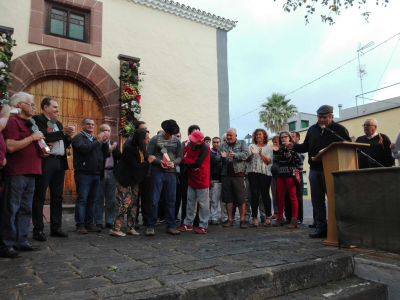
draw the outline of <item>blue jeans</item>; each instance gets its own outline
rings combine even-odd
[[[327,228],[326,209],[325,197],[326,193],[326,187],[324,173],[323,171],[310,170],[309,178],[311,191],[311,196],[314,214],[315,214],[315,219],[317,224],[317,228]]]
[[[35,185],[35,179],[34,175],[13,175],[5,177],[4,198],[3,202],[2,213],[0,224],[0,251],[10,246],[22,247],[28,245],[29,243],[27,239],[28,236],[31,217],[32,204]]]
[[[94,217],[94,224],[103,224],[103,213],[105,210],[105,222],[110,224],[114,221],[116,202],[116,184],[115,177],[112,170],[106,169],[104,172],[104,178],[100,182],[99,194],[95,204]]]
[[[149,213],[148,228],[155,228],[156,220],[157,222],[158,203],[160,199],[162,189],[164,188],[164,192],[166,204],[165,216],[166,220],[166,227],[169,228],[175,227],[175,210],[176,188],[176,174],[157,170],[153,170],[151,174],[150,185],[150,190],[149,199],[150,203],[149,208]]]
[[[94,223],[94,209],[96,201],[98,196],[100,181],[100,175],[75,174],[74,176],[76,185],[77,196],[75,208],[75,218],[76,226],[85,225],[86,227]]]

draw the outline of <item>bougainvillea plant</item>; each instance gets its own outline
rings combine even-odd
[[[15,40],[12,40],[10,32],[0,32],[0,107],[8,103],[8,88],[11,84],[10,79],[11,79],[10,74],[11,70],[10,69],[10,64],[13,53],[11,51],[12,47],[17,45],[16,44]]]
[[[133,135],[135,128],[134,124],[141,118],[141,108],[140,104],[141,98],[141,93],[140,95],[141,88],[140,83],[144,80],[138,75],[145,75],[145,72],[139,72],[140,62],[124,61],[121,67],[121,103],[122,101],[121,110],[121,122],[120,127],[119,134],[125,137],[129,137]]]

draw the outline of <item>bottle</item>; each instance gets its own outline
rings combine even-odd
[[[41,140],[36,141],[36,143],[42,155],[43,154],[49,154],[51,150],[50,150],[49,146],[45,143],[44,139],[39,139]],[[36,124],[35,120],[32,118],[31,117],[28,121],[32,124],[31,131],[34,132],[38,132],[39,130],[38,126]]]

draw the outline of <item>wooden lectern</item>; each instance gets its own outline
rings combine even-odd
[[[327,240],[322,244],[332,246],[338,246],[338,237],[335,213],[335,203],[334,184],[332,172],[334,171],[351,170],[358,169],[358,162],[357,147],[362,146],[369,146],[369,144],[349,142],[334,142],[327,147],[321,150],[318,155],[312,158],[313,161],[322,161],[324,169],[325,180],[326,184],[328,208],[328,223]]]

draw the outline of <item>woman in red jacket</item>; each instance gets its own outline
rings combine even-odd
[[[210,149],[208,145],[203,142],[204,136],[200,131],[195,131],[189,136],[190,142],[183,151],[183,162],[187,170],[188,182],[187,204],[186,211],[186,217],[183,223],[184,225],[177,229],[181,231],[189,231],[193,230],[193,221],[196,213],[197,201],[200,208],[199,211],[199,228],[195,230],[196,233],[203,234],[207,233],[208,223],[210,213],[209,206],[209,193],[210,171]]]

